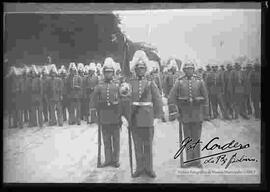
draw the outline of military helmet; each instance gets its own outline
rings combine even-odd
[[[132,60],[130,62],[130,70],[133,71],[135,71],[133,70],[137,67],[143,67],[147,68],[148,66],[149,59],[148,58],[146,54],[143,50],[137,50],[134,54]]]
[[[55,64],[52,64],[51,67],[50,71],[50,75],[54,74],[53,73],[57,75],[58,73],[58,71]]]
[[[96,67],[95,63],[91,62],[89,65],[88,70],[92,71],[96,71]]]
[[[77,68],[79,72],[84,72],[84,64],[82,63],[78,63]]]
[[[70,73],[72,71],[76,72],[77,70],[75,62],[71,62],[69,65],[68,73]]]
[[[67,72],[64,65],[62,65],[60,69],[58,71],[59,74],[67,74]]]
[[[37,69],[36,65],[33,64],[31,67],[31,71],[32,75],[38,75],[39,74]]]
[[[107,57],[104,62],[103,68],[103,72],[107,72],[108,71],[109,72],[110,71],[114,72],[115,71],[114,67],[115,63],[114,65],[114,61],[111,57]]]
[[[183,69],[191,68],[195,69],[195,65],[190,61],[188,61],[184,63]]]

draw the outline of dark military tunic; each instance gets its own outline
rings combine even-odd
[[[136,169],[139,173],[144,170],[149,172],[153,170],[152,145],[154,133],[154,118],[160,118],[162,114],[162,100],[161,95],[158,88],[154,82],[146,78],[139,79],[135,77],[135,78],[130,79],[131,89],[132,87],[131,100],[132,107],[131,110],[131,118],[130,123],[132,135],[135,147],[136,163],[137,167]]]
[[[82,79],[79,75],[75,75],[71,74],[67,77],[67,94],[69,102],[69,124],[76,124],[74,123],[80,124],[81,120],[81,99],[80,101],[82,94],[82,85],[83,81]],[[76,110],[76,114],[75,112]]]
[[[41,77],[37,76],[32,78],[31,87],[31,100],[32,104],[31,107],[31,111],[30,126],[36,126],[37,124],[37,120],[40,127],[44,126],[43,125],[43,115],[42,117],[43,107],[42,101],[43,93],[43,87]],[[36,113],[36,109],[38,112],[38,117],[37,119]]]
[[[48,91],[50,111],[50,125],[56,125],[56,120],[55,112],[56,110],[57,114],[58,125],[61,126],[63,125],[63,115],[62,103],[63,95],[64,83],[61,78],[57,77],[51,77],[49,80],[49,89]]]
[[[171,91],[169,96],[168,103],[171,104],[175,104],[178,106],[180,114],[179,121],[183,123],[184,138],[188,138],[187,137],[191,138],[194,143],[201,137],[202,123],[204,119],[204,110],[208,111],[207,107],[208,105],[208,93],[205,85],[203,80],[197,76],[193,75],[190,79],[186,76],[178,79]],[[200,144],[195,149],[187,152],[187,160],[189,160],[200,157]],[[199,163],[199,161],[194,161],[196,162],[190,163],[190,165]]]
[[[92,104],[92,100],[94,89],[98,83],[98,77],[94,74],[90,75],[87,75],[84,79],[84,85],[83,83],[84,89],[83,96],[85,100],[86,104],[85,105],[86,109],[87,121],[89,123],[93,123],[97,121],[96,110],[93,103]]]
[[[251,97],[255,113],[255,118],[260,118],[261,114],[260,110],[261,94],[261,72],[258,70],[253,70],[250,75],[251,91]]]
[[[103,80],[95,87],[94,92],[92,98],[92,102],[97,110],[99,117],[99,122],[102,128],[102,132],[104,144],[105,158],[105,164],[115,163],[119,163],[120,141],[120,136],[121,118],[119,88],[118,84],[117,84],[112,81],[107,81]]]

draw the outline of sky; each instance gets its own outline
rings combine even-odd
[[[195,60],[198,65],[204,65],[207,63],[229,61],[236,57],[245,55],[252,59],[260,56],[261,34],[261,11],[257,9],[239,9],[235,10],[231,9],[181,9],[179,10],[159,10],[117,11],[122,21],[121,29],[132,41],[145,42],[149,43],[156,47],[162,59],[166,59],[171,56],[179,58],[182,60]]]

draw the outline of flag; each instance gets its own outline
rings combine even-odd
[[[130,77],[131,73],[130,71],[129,60],[129,49],[128,42],[125,36],[124,39],[124,54],[122,66],[123,72],[125,77]]]

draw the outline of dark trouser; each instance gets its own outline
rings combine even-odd
[[[81,98],[80,100],[81,106],[81,114],[80,118],[83,120],[85,119],[83,118],[87,116],[87,103],[85,98]]]
[[[152,150],[152,146],[154,131],[154,127],[132,127],[131,132],[132,130],[132,136],[134,143],[135,148],[136,164],[136,169],[139,173],[140,172],[144,170],[149,171],[153,171],[153,161]]]
[[[208,105],[209,110],[209,117],[212,118],[213,117],[212,104],[211,99],[211,95],[212,95],[209,89],[208,90],[209,95],[208,93],[209,105],[208,103],[209,107]]]
[[[69,123],[73,124],[75,123],[79,124],[81,120],[81,104],[80,99],[78,99],[72,98],[74,99],[70,99],[69,110]],[[75,112],[76,110],[76,114]]]
[[[43,98],[43,109],[44,121],[47,122],[49,118],[48,119],[49,111],[49,104],[47,99],[45,98]]]
[[[245,105],[247,110],[247,114],[250,115],[252,114],[251,102],[251,98],[250,94],[245,94]]]
[[[105,158],[105,163],[115,163],[119,162],[120,146],[120,126],[117,124],[113,124],[111,125],[102,125],[102,133],[104,146]]]
[[[64,97],[62,101],[62,109],[63,113],[62,111],[63,116],[63,120],[66,121],[67,120],[67,116],[68,102],[67,98]]]
[[[62,108],[61,101],[55,101],[51,100],[49,103],[50,107],[50,123],[48,124],[52,125],[56,125],[57,124],[56,119],[55,112],[56,110],[57,114],[58,125],[61,126],[63,125],[63,119]]]
[[[222,94],[220,93],[216,93],[218,94],[214,94],[210,95],[212,105],[212,109],[213,111],[214,117],[217,117],[218,115],[218,106],[219,106],[222,113],[223,118],[227,118],[228,116],[225,106],[225,105]]]
[[[260,87],[252,87],[252,91],[251,96],[254,109],[255,117],[256,118],[260,118],[261,116],[261,110],[259,105],[260,103],[261,95],[260,91]]]
[[[247,117],[245,102],[244,95],[243,93],[235,93],[234,98],[235,96],[234,100],[235,98],[234,102],[235,100],[234,104],[235,108],[234,106],[235,110],[235,118],[238,118],[239,114],[244,117]]]
[[[225,93],[225,104],[228,114],[232,116],[233,118],[234,111],[232,102],[233,100],[233,99],[232,95],[229,91]]]
[[[202,126],[202,122],[192,122],[188,123],[183,123],[183,126],[184,138],[186,138],[188,137],[192,139],[192,143],[196,143],[201,137]],[[200,143],[196,145],[196,147],[192,150],[193,149],[188,150],[186,154],[187,154],[187,161],[190,160],[201,157],[200,156]],[[187,163],[188,167],[189,165],[200,164],[200,160],[195,160],[197,161],[193,161],[189,163]]]
[[[42,102],[40,101],[34,101],[31,108],[30,117],[30,127],[35,126],[37,126],[37,121],[38,119],[38,123],[41,128],[43,125],[43,120],[42,113],[43,109]],[[37,119],[36,111],[38,111],[38,117]]]

